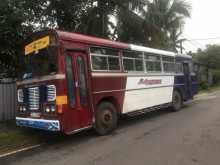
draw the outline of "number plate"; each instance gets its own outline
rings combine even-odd
[[[37,118],[41,117],[40,116],[40,113],[38,113],[32,112],[31,114],[30,112],[30,117]]]

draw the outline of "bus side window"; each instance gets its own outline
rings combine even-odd
[[[66,70],[67,80],[67,84],[68,100],[70,105],[73,109],[75,106],[75,84],[74,77],[72,69],[72,59],[70,55],[66,55],[68,56],[65,56]]]
[[[123,51],[123,66],[125,71],[141,72],[144,72],[143,59],[143,54],[142,52],[130,51]]]
[[[77,59],[77,69],[78,77],[79,83],[78,81],[79,86],[80,98],[80,102],[81,106],[86,105],[87,105],[88,102],[87,93],[86,76],[85,78],[86,75],[85,70],[85,64],[82,58],[83,57],[78,56]]]
[[[167,57],[163,56],[165,57],[162,57],[163,64],[164,72],[171,73],[175,72],[175,66],[174,59],[175,58],[171,57],[166,56]]]
[[[96,71],[120,71],[119,51],[119,50],[110,49],[104,48],[99,48],[93,47],[91,48],[90,48],[92,64],[92,69]]]
[[[175,66],[175,73],[179,74],[183,74],[183,64],[181,63],[176,63]]]
[[[148,72],[160,72],[162,71],[161,62],[161,56],[156,54],[145,53],[144,59],[145,57],[145,63],[147,71]]]

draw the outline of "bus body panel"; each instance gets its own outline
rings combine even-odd
[[[120,114],[123,107],[123,106],[125,91],[126,82],[126,78],[125,76],[121,76],[120,73],[115,73],[115,75],[112,73],[107,73],[104,75],[102,75],[98,73],[92,73],[92,87],[93,101],[94,109],[97,109],[98,104],[104,99],[113,99],[116,104],[116,107],[118,111]],[[109,74],[112,76],[105,76]]]
[[[103,101],[109,101],[114,104],[119,114],[125,114],[169,103],[172,103],[173,91],[176,89],[180,91],[184,101],[190,100],[197,91],[196,77],[190,74],[190,85],[186,80],[186,75],[182,74],[168,74],[164,72],[158,73],[148,73],[128,72],[123,69],[122,51],[136,51],[166,55],[175,58],[175,53],[132,45],[116,42],[98,38],[86,36],[78,34],[52,30],[51,34],[56,34],[57,43],[59,48],[58,59],[58,73],[55,75],[51,75],[25,80],[18,83],[18,89],[20,88],[27,89],[34,86],[44,86],[52,84],[56,85],[57,98],[65,98],[64,102],[61,105],[57,105],[57,108],[61,106],[62,112],[51,115],[45,113],[43,107],[49,103],[45,102],[41,102],[42,107],[38,110],[39,116],[33,116],[34,112],[28,111],[24,113],[18,113],[16,120],[18,125],[23,126],[55,131],[61,131],[68,134],[82,129],[91,127],[94,123],[96,110],[99,104]],[[95,46],[107,48],[120,50],[120,70],[115,72],[109,71],[92,71],[90,48]],[[78,70],[76,62],[78,56],[83,58],[85,65],[87,85],[88,95],[88,105],[83,107],[80,103],[79,93],[80,91],[78,81],[79,77],[77,71]],[[67,85],[68,83],[66,69],[66,64],[65,57],[70,56],[72,60],[72,69],[75,82],[73,85],[76,90],[75,93],[76,105],[73,107],[70,106],[70,102],[68,94],[69,91]],[[190,62],[191,58],[182,58],[178,57],[176,61],[183,62]],[[37,33],[41,36],[48,33]],[[27,99],[26,100],[25,104],[29,104]],[[50,124],[55,124],[54,127]],[[37,34],[34,38],[37,38]],[[28,95],[24,97],[28,98]],[[41,97],[45,97],[42,94]]]
[[[148,75],[141,77],[127,77],[127,82],[126,87],[124,104],[123,109],[123,113],[126,113],[147,108],[172,102],[172,97],[174,81],[174,76],[146,76]]]

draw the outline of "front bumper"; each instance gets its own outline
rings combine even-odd
[[[16,117],[16,124],[19,126],[25,127],[29,127],[39,129],[51,131],[60,131],[60,124],[59,120],[52,120],[38,119],[26,118]]]

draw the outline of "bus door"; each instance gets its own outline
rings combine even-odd
[[[68,108],[67,113],[66,113],[64,118],[69,121],[65,122],[68,132],[74,131],[74,130],[82,128],[87,127],[92,124],[92,112],[90,104],[89,82],[88,69],[88,60],[86,52],[68,51],[68,52],[65,58],[66,66],[67,91],[68,99]]]
[[[192,84],[191,79],[190,68],[189,63],[183,63],[184,78],[185,82],[184,80],[185,90],[185,95],[187,98],[185,99],[189,99],[192,98],[192,88],[191,90]]]

